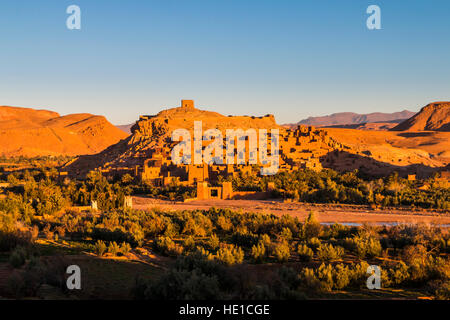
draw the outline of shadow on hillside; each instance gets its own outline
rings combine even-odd
[[[404,133],[399,133],[396,135],[407,138],[422,137],[427,137],[431,136],[435,134],[435,132],[402,132]]]
[[[395,172],[404,177],[409,174],[415,174],[417,178],[427,178],[436,172],[448,170],[450,169],[450,165],[439,167],[433,167],[422,164],[402,165],[396,165],[374,159],[369,154],[366,156],[343,151],[334,150],[319,159],[324,168],[330,168],[339,171],[352,171],[357,169],[362,173],[374,177],[381,177],[389,175]]]

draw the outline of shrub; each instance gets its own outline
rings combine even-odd
[[[312,290],[313,291],[319,291],[321,286],[320,282],[317,278],[313,269],[307,268],[303,268],[299,276],[300,276],[301,281],[301,286]]]
[[[122,255],[126,255],[127,254],[131,251],[131,247],[129,243],[123,242],[120,247],[120,252]]]
[[[183,251],[183,247],[175,243],[171,238],[163,236],[160,236],[155,242],[155,246],[158,251],[166,255],[172,255],[176,256],[181,255]]]
[[[380,241],[372,236],[365,237],[363,236],[356,236],[352,238],[346,238],[345,241],[346,246],[356,254],[359,258],[374,257],[381,255],[382,247]]]
[[[43,231],[44,235],[47,240],[51,240],[54,239],[54,231],[53,233],[50,229],[50,225],[48,224],[44,227]]]
[[[290,229],[286,227],[284,227],[280,235],[281,238],[286,240],[287,241],[293,240],[292,239],[292,233]]]
[[[349,284],[351,280],[352,274],[350,269],[346,266],[342,264],[337,264],[333,270],[334,287],[339,290],[346,288]]]
[[[183,245],[185,249],[185,250],[189,251],[193,251],[195,248],[196,242],[195,244],[195,240],[191,235],[184,240]]]
[[[284,240],[274,244],[273,252],[278,262],[287,262],[290,257],[290,252],[289,243],[286,241]]]
[[[269,248],[271,244],[271,240],[270,236],[266,234],[262,234],[260,237],[259,241],[261,241],[267,249],[268,248]]]
[[[258,244],[259,245],[254,245],[251,250],[251,256],[254,261],[258,263],[262,262],[264,259],[266,252],[266,250],[263,242],[260,240]]]
[[[329,238],[342,239],[350,233],[349,230],[350,228],[341,224],[335,223],[328,227],[328,236]]]
[[[315,251],[321,246],[321,242],[318,238],[314,237],[309,239],[308,239],[307,243],[309,244],[307,245]]]
[[[325,265],[323,262],[318,269],[316,273],[317,277],[320,282],[320,288],[322,291],[326,291],[328,292],[332,290],[334,284],[333,277],[333,268],[331,264]]]
[[[164,300],[210,300],[221,299],[222,295],[217,277],[204,274],[197,269],[192,271],[171,269],[158,279],[151,282],[145,282],[139,278],[136,282],[135,289],[134,291],[136,298]]]
[[[305,222],[302,226],[300,234],[300,238],[305,239],[310,239],[314,237],[319,237],[321,230],[321,226],[316,217],[314,213],[314,212],[311,211],[308,216],[305,220]]]
[[[105,243],[101,240],[99,240],[95,243],[94,247],[94,251],[98,256],[102,256],[106,253],[107,249],[107,247]]]
[[[300,244],[298,247],[297,251],[299,255],[300,261],[307,262],[311,260],[313,258],[314,254],[313,250],[306,245],[304,244]]]
[[[233,226],[229,219],[223,216],[219,216],[216,223],[219,228],[224,231],[229,231]]]
[[[208,239],[207,243],[209,247],[211,250],[215,250],[219,247],[220,241],[217,235],[216,234],[212,234],[210,238]]]
[[[436,299],[441,300],[450,300],[450,281],[447,281],[447,282],[440,283],[442,284],[436,289],[435,293]]]
[[[317,251],[317,257],[322,261],[329,262],[331,261],[340,259],[344,254],[344,250],[342,247],[336,246],[338,247],[333,247],[333,245],[329,244],[324,244],[319,247]]]
[[[225,264],[228,265],[238,264],[243,262],[244,254],[243,250],[239,247],[232,245],[228,246],[224,246],[219,249],[215,257],[218,261],[220,261]]]
[[[112,254],[113,256],[117,256],[120,252],[120,248],[116,242],[114,241],[112,242],[110,242],[108,248],[108,253]]]
[[[389,280],[392,284],[399,285],[408,280],[409,276],[408,268],[406,264],[402,261],[398,262],[393,268],[388,269]]]
[[[247,231],[240,230],[238,231],[233,233],[231,238],[231,242],[236,245],[246,248],[250,248],[258,243],[258,236],[252,233]]]
[[[15,268],[19,268],[24,265],[28,256],[27,250],[25,248],[21,247],[16,247],[12,252],[10,255],[9,260],[9,264]]]
[[[362,261],[361,262],[353,266],[355,267],[351,270],[351,277],[350,286],[357,287],[365,287],[366,285],[366,281],[368,276],[367,273],[367,269],[369,266],[368,262]]]

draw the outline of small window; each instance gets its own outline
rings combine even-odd
[[[216,189],[211,189],[210,192],[211,197],[218,197],[218,190]]]

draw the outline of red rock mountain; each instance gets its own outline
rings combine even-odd
[[[58,155],[77,155],[98,153],[112,144],[116,143],[127,136],[124,132],[117,128],[107,121],[105,117],[89,114],[72,114],[61,117],[58,113],[46,110],[38,110],[27,108],[0,106],[0,155],[9,156],[23,156]]]
[[[421,109],[419,113],[401,123],[392,129],[394,131],[441,131],[450,132],[450,102],[435,102],[429,104]]]

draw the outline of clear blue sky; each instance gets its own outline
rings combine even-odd
[[[85,112],[105,115],[114,124],[132,123],[141,114],[152,114],[168,106],[177,106],[182,98],[195,99],[197,106],[225,114],[246,115],[275,114],[278,123],[295,122],[309,116],[346,111],[361,112],[390,112],[408,109],[415,111],[428,102],[439,100],[450,100],[450,0],[397,0],[381,1],[345,0],[341,1],[295,0],[126,0],[0,0],[0,104],[51,109],[62,114]],[[366,27],[366,9],[371,3],[381,6],[382,30],[369,31]],[[80,5],[82,13],[82,30],[66,29],[66,8],[72,4]]]

